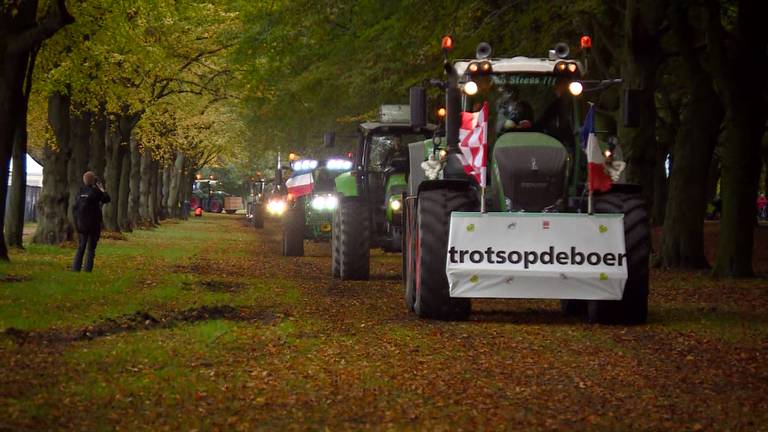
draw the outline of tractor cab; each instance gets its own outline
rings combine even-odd
[[[549,211],[562,210],[567,203],[563,200],[568,181],[570,161],[577,155],[578,116],[575,112],[574,95],[581,93],[579,80],[582,76],[583,67],[580,62],[563,59],[512,57],[514,58],[465,60],[455,62],[454,66],[462,89],[461,108],[463,112],[475,112],[487,106],[488,117],[487,138],[490,161],[489,186],[495,197],[493,210],[510,211]]]
[[[434,134],[435,126],[429,125],[423,128],[415,128],[406,122],[389,123],[373,122],[360,123],[359,130],[359,141],[355,164],[361,168],[360,184],[364,185],[369,202],[374,206],[386,211],[390,197],[402,194],[406,189],[405,179],[408,169],[408,143],[424,140]]]

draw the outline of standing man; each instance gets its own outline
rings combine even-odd
[[[72,271],[80,272],[83,264],[83,257],[87,248],[87,254],[85,258],[85,272],[91,272],[94,264],[95,251],[100,235],[102,223],[102,204],[110,202],[110,197],[105,191],[103,185],[92,171],[87,171],[83,176],[84,185],[78,193],[73,212],[76,226],[79,236],[79,245],[72,266]]]

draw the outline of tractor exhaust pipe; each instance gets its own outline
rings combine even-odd
[[[458,147],[461,122],[460,97],[461,98],[460,90],[455,86],[449,85],[446,89],[446,146],[449,153],[459,151]]]

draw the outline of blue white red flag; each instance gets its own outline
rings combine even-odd
[[[587,156],[588,178],[588,187],[590,191],[598,191],[603,192],[607,191],[611,188],[612,182],[611,177],[606,173],[605,158],[600,148],[595,132],[594,105],[590,104],[590,107],[584,122],[581,133],[581,145]]]

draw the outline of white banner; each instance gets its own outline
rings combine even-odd
[[[446,269],[452,297],[617,300],[621,299],[627,277],[627,263],[622,214],[597,214],[593,215],[554,213],[497,213],[453,212],[451,218],[450,235],[447,254]]]

